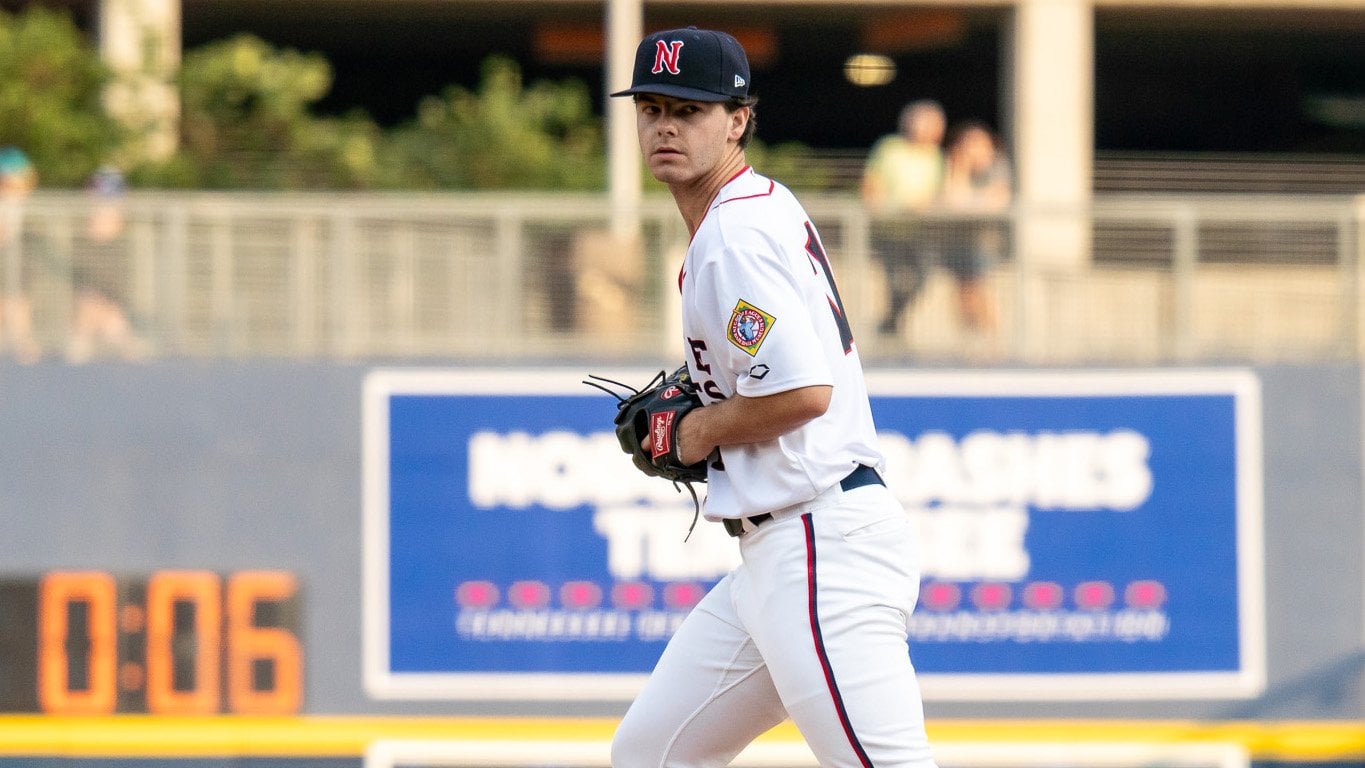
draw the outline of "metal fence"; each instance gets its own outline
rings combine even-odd
[[[621,220],[601,195],[471,194],[429,195],[131,194],[114,212],[77,193],[40,193],[0,217],[0,355],[31,359],[284,357],[375,360],[508,361],[591,359],[658,362],[681,355],[675,322],[676,274],[688,236],[670,199],[648,199],[637,217]],[[999,246],[985,281],[1001,323],[994,332],[965,327],[958,308],[959,287],[949,269],[933,269],[900,330],[887,336],[876,332],[886,304],[886,272],[869,245],[873,223],[854,197],[846,194],[803,197],[826,243],[863,356],[871,363],[1025,364],[1142,363],[1199,360],[1262,362],[1360,358],[1365,291],[1365,197],[1099,195],[1088,212],[1091,258],[1075,264],[1034,264],[1013,254],[1009,234],[1029,212],[992,217],[934,214],[914,222],[918,236],[940,255],[966,238],[994,237]]]

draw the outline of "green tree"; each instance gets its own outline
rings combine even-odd
[[[588,90],[580,81],[537,82],[525,87],[519,67],[506,57],[494,56],[484,61],[481,83],[476,93],[455,85],[421,102],[415,119],[393,131],[385,165],[391,172],[385,181],[387,186],[417,188],[494,189],[536,188],[563,189],[600,189],[604,186],[605,172],[600,118],[594,115]]]
[[[136,181],[160,185],[217,188],[363,188],[373,186],[378,176],[377,149],[381,136],[373,121],[360,111],[339,118],[314,116],[309,109],[329,91],[332,81],[331,65],[319,54],[276,49],[254,36],[242,35],[191,50],[184,56],[179,81],[182,103],[181,149],[170,161],[136,171]]]
[[[125,137],[124,129],[104,112],[101,102],[102,90],[110,75],[92,44],[82,37],[67,13],[34,6],[16,15],[0,10],[0,145],[17,145],[31,157],[43,186],[76,186],[82,184],[95,168],[104,163]]]

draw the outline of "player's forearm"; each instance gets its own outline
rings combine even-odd
[[[832,397],[832,386],[821,385],[800,388],[768,396],[754,398],[735,395],[723,401],[692,411],[680,424],[678,435],[681,461],[688,464],[703,460],[717,447],[770,441],[824,414],[828,408]]]

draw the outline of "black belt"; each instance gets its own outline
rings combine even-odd
[[[841,489],[846,492],[866,485],[884,485],[884,482],[874,468],[866,465],[858,465],[852,472],[841,480],[839,484]],[[730,536],[735,537],[741,536],[745,532],[743,523],[747,520],[753,528],[772,519],[773,515],[769,512],[745,518],[726,518],[722,520],[725,529]]]

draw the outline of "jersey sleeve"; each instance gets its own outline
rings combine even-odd
[[[697,288],[701,296],[711,297],[705,321],[708,338],[719,340],[716,359],[735,374],[737,394],[751,397],[764,396],[812,385],[833,385],[833,379],[800,289],[787,257],[774,245],[758,238],[728,246],[699,274]]]

